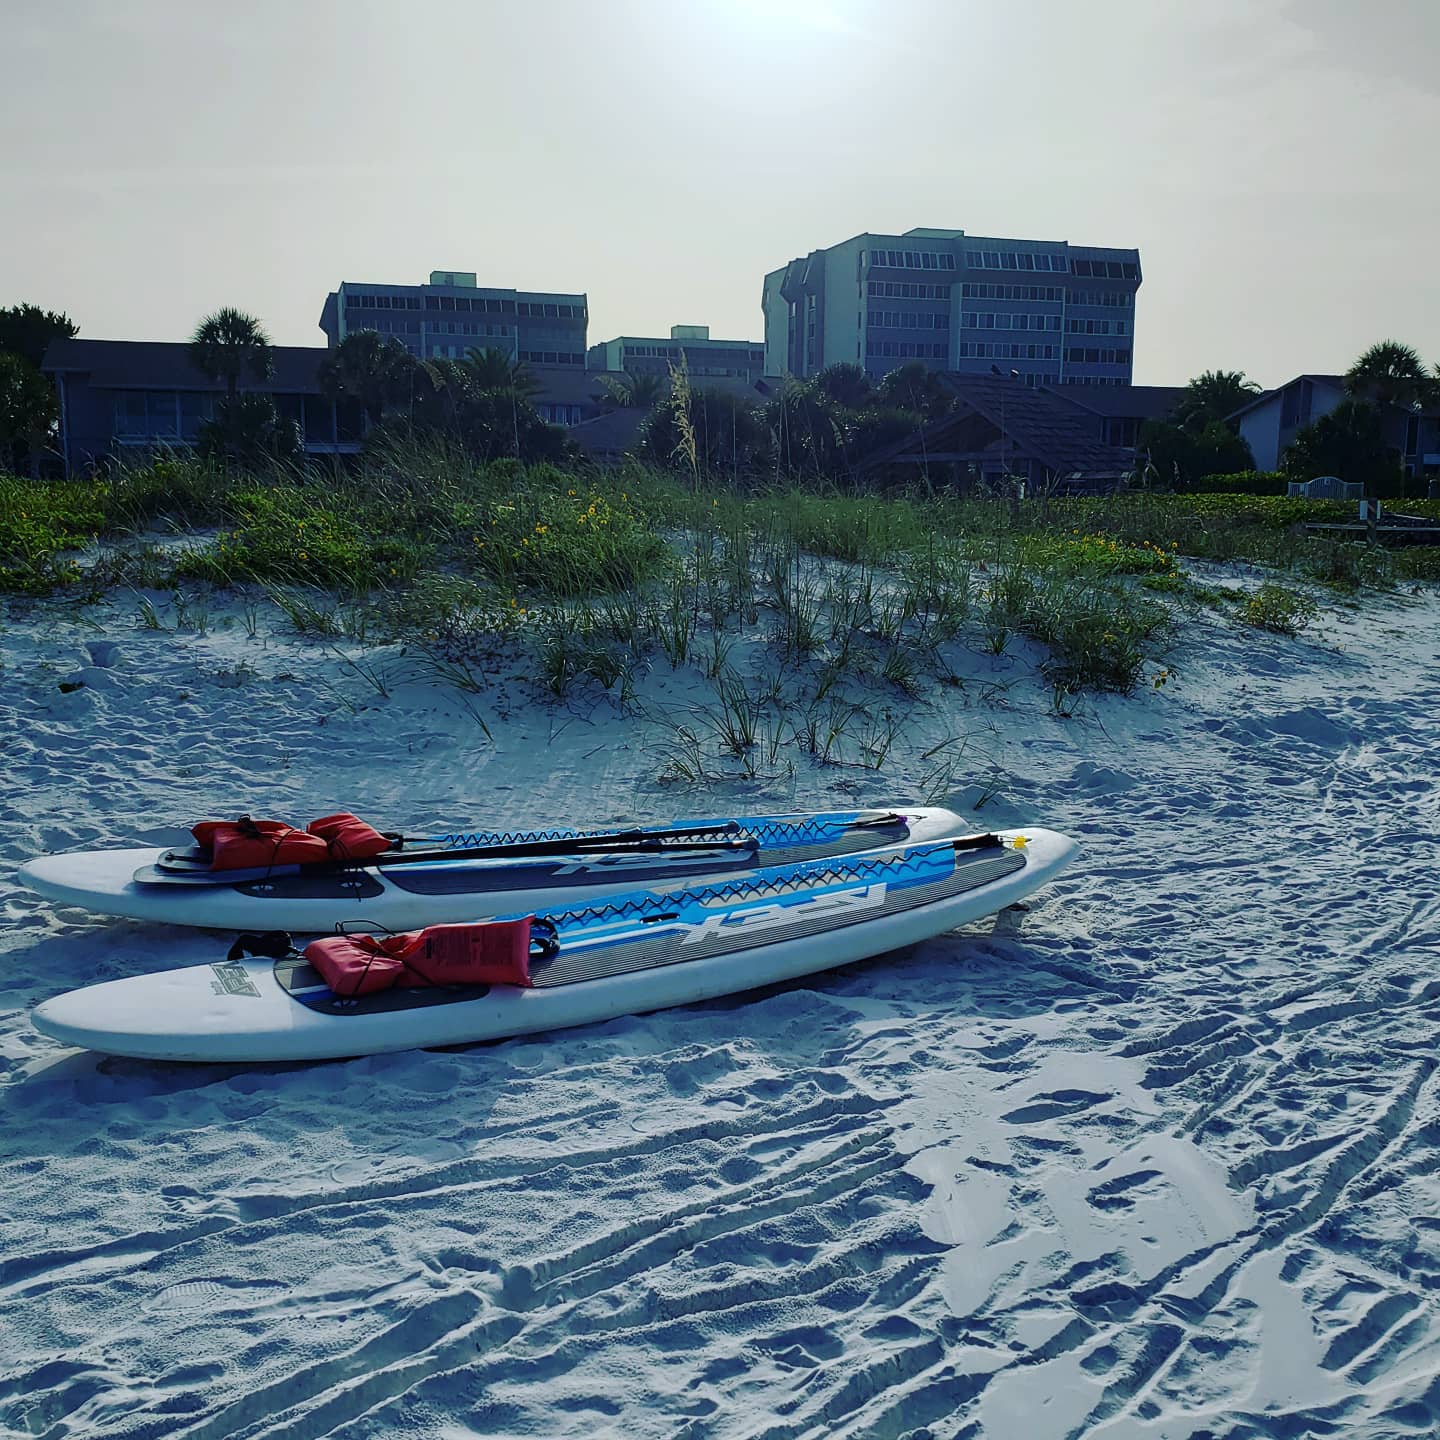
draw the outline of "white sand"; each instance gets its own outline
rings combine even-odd
[[[1431,1436],[1440,1422],[1440,1109],[1438,1105],[1440,601],[1429,596],[1330,610],[1312,636],[1286,641],[1203,619],[1189,634],[1173,685],[1057,721],[1028,656],[967,662],[1004,693],[942,691],[914,713],[883,774],[799,766],[793,779],[702,793],[655,789],[662,737],[593,698],[551,711],[528,703],[521,680],[468,700],[411,683],[385,701],[319,646],[246,632],[234,604],[204,637],[136,629],[130,607],[16,609],[0,636],[0,1084],[1,1088],[0,1434],[54,1437],[261,1436],[990,1437]],[[964,732],[1006,772],[977,823],[1041,822],[1082,838],[1086,853],[1029,915],[759,995],[498,1045],[301,1067],[167,1067],[64,1051],[28,1028],[28,1008],[52,993],[108,977],[208,957],[207,942],[180,931],[57,912],[14,886],[14,865],[38,850],[178,838],[191,819],[251,810],[302,821],[343,805],[390,825],[590,820],[916,798],[937,740]],[[641,687],[646,704],[685,706],[698,684],[660,662]],[[119,641],[111,668],[89,667],[86,642]],[[952,802],[978,798],[957,775]]]

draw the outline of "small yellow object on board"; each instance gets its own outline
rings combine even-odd
[[[1028,837],[1021,835],[1014,836],[1010,843],[1012,847],[1018,851],[1024,849],[1028,844]]]

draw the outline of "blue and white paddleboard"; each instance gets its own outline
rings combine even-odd
[[[534,911],[573,898],[593,898],[648,886],[670,889],[694,880],[740,875],[780,864],[962,834],[969,826],[954,812],[932,807],[904,807],[900,809],[718,818],[673,822],[623,832],[550,829],[445,833],[421,850],[401,849],[358,864],[278,867],[262,872],[210,872],[188,852],[141,849],[84,851],[38,857],[20,868],[21,884],[57,903],[138,920],[232,930],[326,931],[353,916],[396,931],[514,911]],[[596,848],[595,839],[609,835],[614,843]],[[563,850],[570,840],[582,842],[572,854]]]
[[[691,1003],[816,972],[912,944],[1003,909],[1053,879],[1074,858],[1075,842],[1053,831],[1037,829],[906,845],[758,870],[750,875],[668,891],[637,891],[585,904],[552,905],[535,912],[556,937],[531,963],[533,988],[505,986],[394,990],[350,1000],[336,996],[296,950],[280,960],[222,959],[218,946],[211,963],[99,984],[45,1001],[34,1013],[35,1028],[63,1043],[125,1056],[186,1061],[276,1061],[329,1058],[480,1041],[560,1028]]]

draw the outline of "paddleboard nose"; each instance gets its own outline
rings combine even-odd
[[[41,1034],[65,1044],[83,1048],[92,1048],[92,1043],[97,1037],[94,1031],[82,1025],[75,1025],[74,1004],[67,1004],[77,992],[70,992],[44,1001],[32,1011],[31,1018],[34,1028]]]
[[[1049,871],[1057,873],[1069,865],[1079,853],[1079,843],[1069,836],[1043,827],[1028,827],[998,832],[1003,840],[1013,848],[1025,854],[1032,863],[1044,864]]]
[[[76,892],[77,861],[75,855],[51,854],[31,858],[19,868],[17,877],[20,884],[35,893],[59,903],[76,903]]]

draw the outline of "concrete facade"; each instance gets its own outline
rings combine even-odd
[[[407,285],[344,282],[326,298],[319,324],[332,348],[352,332],[368,328],[396,338],[417,358],[463,358],[468,348],[495,348],[530,366],[585,368],[588,299],[584,293],[532,292],[478,286],[471,272],[433,271],[427,284]]]
[[[963,231],[917,228],[900,235],[863,234],[796,260],[766,276],[762,292],[766,374],[806,377],[836,362],[859,364],[875,379],[911,361],[959,374],[1017,374],[1025,385],[1129,385],[1132,376],[1136,293],[1142,280],[1138,250],[1073,245],[1062,241],[1012,240],[970,236]]]
[[[650,373],[668,376],[672,367],[678,368],[683,361],[691,379],[707,377],[737,378],[752,381],[763,377],[765,356],[763,343],[755,341],[711,339],[708,326],[675,325],[668,339],[623,336],[591,346],[588,353],[588,366],[591,370],[634,375]]]

